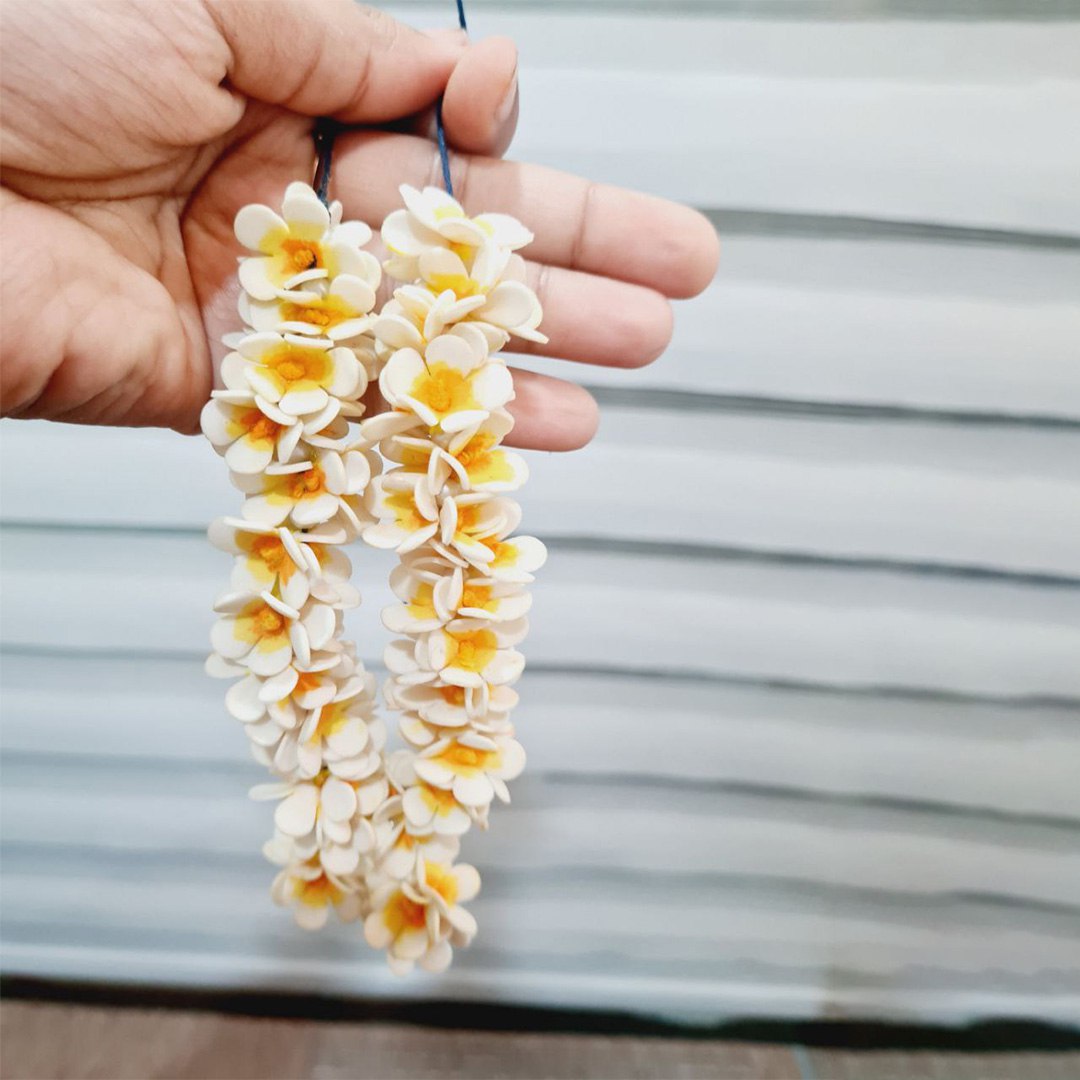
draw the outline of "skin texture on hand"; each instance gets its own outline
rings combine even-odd
[[[717,259],[716,235],[703,217],[676,204],[499,158],[511,138],[517,110],[516,54],[511,42],[496,38],[469,45],[459,32],[425,35],[349,0],[40,0],[0,4],[0,89],[4,105],[0,135],[0,274],[0,411],[5,415],[118,425],[161,425],[191,433],[211,388],[220,334],[237,329],[233,216],[247,202],[277,203],[290,180],[311,180],[313,118],[324,114],[358,127],[339,138],[331,189],[349,217],[378,226],[399,201],[397,186],[439,183],[438,153],[430,139],[432,106],[442,92],[456,194],[468,212],[501,211],[519,217],[538,237],[526,251],[551,343],[535,351],[572,361],[632,368],[661,354],[672,332],[669,298],[695,295],[712,279]],[[597,423],[595,404],[585,391],[562,380],[517,370],[514,444],[543,449],[573,449],[591,439]]]

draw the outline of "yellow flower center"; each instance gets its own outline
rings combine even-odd
[[[228,433],[234,438],[239,438],[245,435],[262,449],[275,444],[281,426],[267,417],[258,408],[251,408],[234,414],[228,425]]]
[[[286,632],[287,622],[286,617],[263,601],[259,600],[246,606],[238,616],[234,624],[233,633],[235,638],[255,646],[264,651],[270,651],[279,645]]]
[[[417,376],[409,390],[410,396],[427,406],[441,417],[459,411],[478,409],[479,404],[473,395],[470,378],[457,369],[443,363],[435,363]]]
[[[405,928],[417,929],[424,928],[426,921],[426,909],[424,905],[418,904],[407,897],[399,890],[390,898],[384,910],[383,917],[385,923],[396,938]]]
[[[447,703],[457,707],[464,707],[465,701],[465,689],[457,686],[446,686],[438,688],[439,693]]]
[[[262,609],[256,613],[253,619],[254,628],[259,637],[279,635],[285,624],[285,617],[268,605],[264,605]]]
[[[418,587],[407,609],[410,615],[417,619],[427,619],[434,618],[436,614],[434,609],[433,598],[433,586],[426,582],[421,582]]]
[[[293,690],[293,694],[297,694],[309,692],[317,688],[321,685],[321,677],[318,673],[308,672],[300,672]]]
[[[321,244],[315,241],[292,238],[282,240],[281,247],[285,260],[286,267],[294,273],[300,273],[315,268],[322,268],[324,264]]]
[[[399,527],[408,532],[412,532],[420,529],[429,524],[416,509],[411,490],[392,493],[385,498],[386,507],[391,510]]]
[[[491,588],[487,586],[474,586],[466,585],[463,590],[461,601],[459,606],[465,608],[476,608],[490,611],[494,611],[498,605],[498,601],[491,598]]]
[[[308,348],[286,343],[276,347],[263,356],[261,363],[275,374],[282,390],[286,390],[301,382],[322,385],[328,381],[330,373],[330,361],[326,351],[321,349]]]
[[[321,328],[330,328],[352,317],[354,313],[341,298],[334,296],[327,296],[304,304],[292,302],[283,302],[279,309],[282,320],[290,322],[302,322]]]
[[[441,763],[453,773],[460,776],[470,776],[498,767],[500,759],[499,752],[479,749],[462,745],[455,742],[434,759]]]
[[[318,723],[309,741],[313,743],[336,734],[349,720],[346,703],[335,703],[322,707]]]
[[[267,479],[267,492],[275,502],[281,500],[295,503],[321,495],[325,490],[325,474],[317,464],[308,469],[300,472],[271,477]]]
[[[482,671],[495,657],[497,650],[497,639],[492,631],[485,629],[456,634],[446,633],[448,660],[448,664],[475,673]]]
[[[269,571],[276,575],[287,565],[291,571],[293,567],[292,559],[287,554],[281,541],[275,536],[264,535],[256,538],[251,545],[252,556],[262,562]]]
[[[457,452],[456,457],[467,470],[484,458],[496,443],[495,436],[489,433],[480,433],[475,436],[463,447]]]
[[[515,563],[517,558],[517,550],[514,544],[505,542],[495,541],[485,541],[486,546],[493,552],[494,556],[492,563],[493,566],[500,566]]]
[[[428,809],[433,811],[437,816],[446,816],[458,805],[452,791],[433,788],[426,784],[420,784],[419,789],[423,800]]]
[[[323,907],[329,904],[336,904],[342,899],[343,893],[329,880],[325,874],[321,874],[316,878],[311,880],[295,879],[294,894],[300,903],[312,907]]]
[[[449,905],[456,903],[459,891],[457,879],[449,868],[436,863],[425,860],[424,868],[426,885],[440,895],[445,902]]]

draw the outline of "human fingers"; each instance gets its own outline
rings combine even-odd
[[[517,49],[513,41],[505,37],[491,37],[472,44],[462,55],[449,78],[443,100],[442,113],[447,139],[452,147],[463,152],[501,157],[513,139],[518,114]]]
[[[598,428],[599,414],[596,402],[584,388],[560,379],[512,367],[515,397],[508,407],[515,420],[515,427],[506,440],[507,444],[520,448],[550,451],[573,451],[585,446],[594,436]]]
[[[644,285],[674,299],[696,295],[713,279],[719,254],[719,242],[710,221],[692,209],[653,196],[590,181],[540,166],[464,154],[453,154],[452,169],[455,195],[470,213],[501,211],[519,218],[535,233],[536,241],[526,250],[529,257],[541,262]],[[337,169],[337,191],[348,209],[351,200],[362,207],[369,220],[379,220],[401,204],[397,186],[403,182],[419,186],[442,182],[437,150],[425,139],[379,132],[350,132],[341,138]]]
[[[591,274],[528,262],[526,266],[528,282],[537,294],[543,309],[542,331],[549,340],[542,344],[512,338],[506,351],[541,355],[588,364],[621,368],[640,368],[658,359],[670,343],[673,329],[673,314],[670,302],[654,289]]]
[[[433,103],[442,92],[467,44],[460,35],[428,35],[415,31],[382,12],[344,0],[203,0],[227,47],[224,73],[232,87],[249,97],[307,115],[328,115],[348,123],[381,123],[415,114]]]

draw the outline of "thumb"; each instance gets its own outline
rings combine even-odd
[[[432,104],[439,96],[466,44],[463,34],[423,35],[380,11],[343,0],[203,0],[230,51],[227,78],[233,88],[252,98],[309,115],[327,115],[348,123],[382,122],[409,115]]]

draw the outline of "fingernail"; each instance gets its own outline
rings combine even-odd
[[[495,119],[498,126],[504,124],[511,116],[517,104],[518,98],[518,78],[516,67],[506,91],[495,112]]]

